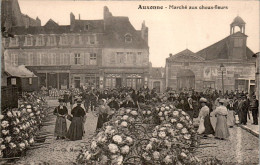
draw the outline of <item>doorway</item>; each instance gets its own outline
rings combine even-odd
[[[80,88],[80,77],[75,77],[74,80],[75,88]]]
[[[122,79],[120,78],[116,78],[116,88],[120,88],[122,84]]]
[[[178,90],[189,89],[195,89],[195,76],[194,72],[190,71],[192,70],[187,69],[184,69],[180,70],[177,74],[177,88]]]
[[[157,93],[160,93],[160,81],[157,81],[153,83],[153,88],[155,88]]]

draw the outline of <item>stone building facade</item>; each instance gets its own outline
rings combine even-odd
[[[8,29],[15,26],[23,26],[27,27],[32,26],[41,26],[41,21],[38,17],[35,19],[32,18],[22,13],[21,12],[19,5],[18,0],[2,0],[1,3],[1,27],[6,27],[4,28]]]
[[[165,92],[166,88],[165,87],[165,68],[161,67],[150,67],[149,72],[149,89],[154,89],[157,91],[155,92],[161,93]]]
[[[127,17],[118,17],[112,16],[107,7],[104,7],[104,18],[101,20],[86,20],[76,19],[73,13],[70,14],[70,25],[59,25],[51,19],[43,26],[18,26],[10,28],[8,32],[14,34],[14,38],[3,39],[3,43],[5,48],[5,59],[8,64],[17,65],[24,65],[35,73],[40,79],[40,86],[54,87],[60,89],[84,87],[113,88],[119,86],[133,86],[134,89],[145,85],[148,81],[147,75],[148,71],[149,52],[148,43],[148,29],[143,23],[141,31],[135,30]],[[120,27],[124,24],[124,28]]]
[[[192,88],[196,90],[202,91],[207,88],[212,88],[220,90],[223,90],[222,81],[222,70],[223,72],[223,77],[224,91],[229,90],[235,90],[237,89],[241,91],[253,92],[255,84],[255,64],[254,59],[252,56],[254,53],[248,48],[246,44],[247,36],[245,33],[245,22],[238,15],[230,25],[230,35],[223,39],[210,46],[203,49],[195,53],[187,49],[175,55],[170,55],[166,60],[166,87],[171,87],[177,90],[185,88],[187,89]],[[234,30],[237,25],[241,30],[237,32]],[[222,68],[219,66],[224,66]]]

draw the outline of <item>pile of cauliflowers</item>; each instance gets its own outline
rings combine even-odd
[[[118,112],[116,112],[111,120],[104,124],[102,128],[93,137],[87,146],[83,147],[77,158],[77,162],[80,164],[97,164],[120,165],[131,163],[143,165],[150,165],[157,164],[155,165],[185,164],[189,165],[202,164],[206,164],[195,157],[194,152],[199,144],[199,138],[193,126],[192,121],[188,114],[181,110],[176,108],[170,103],[161,103],[149,109],[146,105],[146,109],[120,108]],[[147,131],[147,136],[135,136],[136,132],[141,124],[147,125],[147,117],[153,120],[157,120],[157,122],[151,122],[153,126],[151,131]],[[134,157],[138,157],[139,159],[132,162],[127,162]]]
[[[44,119],[46,115],[44,110],[45,106],[45,102],[40,99],[36,99],[36,102],[33,103],[25,102],[18,108],[5,110],[0,116],[1,126],[0,149],[0,157],[8,158],[9,157],[19,156],[27,150],[35,141],[35,136],[39,127],[42,123],[43,117]]]

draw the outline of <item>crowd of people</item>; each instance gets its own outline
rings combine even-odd
[[[198,133],[203,135],[205,137],[210,134],[214,134],[216,138],[223,139],[227,139],[229,135],[228,127],[231,128],[237,124],[241,124],[245,125],[248,124],[247,119],[251,110],[253,118],[253,125],[258,125],[258,101],[254,95],[249,95],[248,93],[233,91],[227,91],[223,94],[221,91],[213,90],[207,90],[203,92],[198,92],[191,90],[180,92],[169,90],[161,94],[157,93],[155,89],[150,90],[147,88],[143,88],[137,91],[130,88],[120,88],[116,89],[106,89],[102,91],[96,89],[88,90],[82,90],[76,94],[72,92],[65,92],[63,98],[59,99],[60,105],[55,109],[54,113],[57,117],[55,132],[56,139],[63,138],[67,138],[71,140],[81,140],[85,132],[84,129],[84,124],[86,120],[86,114],[92,112],[98,117],[97,126],[97,130],[102,127],[103,124],[110,119],[113,113],[121,107],[140,108],[140,104],[153,104],[165,102],[171,102],[176,108],[184,110],[194,121],[195,125],[195,118],[199,122],[198,127]],[[217,121],[215,129],[214,131],[211,120],[211,116],[216,116]],[[69,129],[67,131],[66,120],[67,119],[71,121]],[[71,114],[68,114],[67,104],[70,104]]]

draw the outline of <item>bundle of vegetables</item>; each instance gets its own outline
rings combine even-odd
[[[24,102],[19,108],[13,109],[8,109],[0,115],[1,125],[0,151],[1,157],[7,158],[10,157],[18,156],[22,155],[29,146],[33,144],[35,140],[35,136],[41,124],[43,119],[46,115],[44,110],[45,106],[45,102],[38,98],[36,103],[32,103]]]
[[[141,122],[141,119],[137,109],[133,108],[125,108],[123,107],[121,108],[117,111],[114,113],[113,118],[114,119],[122,120],[126,120],[131,123],[137,122]]]
[[[145,160],[144,164],[154,164],[154,162],[156,162],[155,164],[176,164],[180,163],[185,164],[196,164],[198,163],[198,159],[194,156],[193,157],[192,151],[194,148],[193,149],[191,145],[192,143],[191,132],[188,132],[188,130],[182,126],[177,127],[169,123],[167,124],[163,124],[156,126],[154,130],[153,129],[152,137],[148,139],[148,141],[140,148],[143,148],[142,155],[143,159]]]
[[[98,162],[101,164],[110,164],[117,165],[115,164],[121,165],[126,157],[130,152],[134,144],[134,139],[131,135],[126,133],[127,132],[124,127],[125,126],[118,125],[120,126],[113,126],[107,125],[99,132],[93,137],[90,144],[90,148],[86,147],[83,147],[80,153],[77,158],[78,163],[91,164],[95,164]]]

